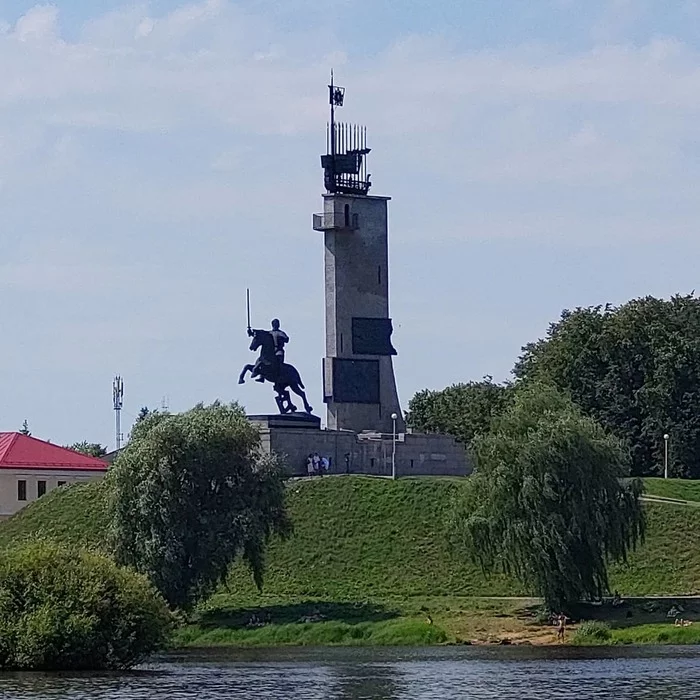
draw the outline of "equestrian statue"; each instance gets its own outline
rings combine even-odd
[[[297,410],[291,399],[289,389],[303,400],[305,411],[310,415],[313,409],[308,403],[301,378],[298,371],[293,365],[285,363],[285,352],[284,347],[289,341],[289,337],[280,327],[279,319],[273,319],[270,330],[254,329],[250,327],[250,307],[248,294],[248,334],[252,339],[249,350],[254,351],[260,350],[259,356],[255,363],[245,365],[239,377],[239,384],[243,384],[248,371],[256,381],[263,383],[267,381],[273,384],[273,388],[276,393],[275,401],[281,414],[293,412]]]

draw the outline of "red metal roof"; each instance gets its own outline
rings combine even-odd
[[[82,471],[106,471],[109,465],[102,460],[17,432],[9,433],[0,432],[0,469],[16,468],[33,469],[60,469]]]

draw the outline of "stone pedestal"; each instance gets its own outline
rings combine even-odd
[[[320,430],[321,419],[319,417],[305,413],[290,413],[288,414],[274,414],[252,415],[248,416],[249,420],[262,429],[299,429],[306,430],[311,429]]]
[[[250,420],[259,427],[263,448],[268,452],[278,454],[283,459],[290,476],[307,476],[307,458],[314,453],[329,460],[329,474],[365,474],[390,477],[392,473],[393,434],[389,433],[322,430],[313,425],[314,417],[304,418],[300,413],[298,419],[292,416],[249,416]],[[467,476],[473,471],[467,455],[462,445],[449,436],[411,433],[399,433],[396,437],[395,471],[397,476]]]

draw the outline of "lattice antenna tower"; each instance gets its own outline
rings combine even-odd
[[[124,386],[122,376],[117,375],[113,382],[113,406],[115,413],[115,424],[116,450],[120,450],[123,437],[121,429],[121,412],[123,405]]]

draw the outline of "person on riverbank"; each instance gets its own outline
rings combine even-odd
[[[566,616],[561,612],[557,618],[557,641],[564,642],[565,638],[566,624]]]

